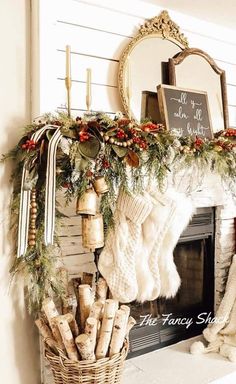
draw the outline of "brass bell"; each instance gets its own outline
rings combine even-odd
[[[82,218],[82,244],[84,248],[87,248],[93,251],[97,248],[100,248],[104,246],[104,229],[103,218],[101,214],[96,214],[95,216],[91,216],[85,217]]]
[[[109,191],[109,188],[104,177],[105,176],[100,176],[96,177],[96,178],[93,183],[94,188],[96,192],[96,193],[101,194],[103,194]]]
[[[86,191],[82,196],[77,199],[76,210],[76,214],[78,214],[95,215],[97,210],[97,195],[95,191],[91,188],[87,190]]]

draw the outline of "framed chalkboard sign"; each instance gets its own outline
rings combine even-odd
[[[198,136],[198,137],[211,139],[213,138],[213,134],[209,109],[207,93],[203,91],[190,90],[167,85],[159,85],[157,87],[158,99],[162,123],[165,124],[167,129],[175,132],[180,136]]]

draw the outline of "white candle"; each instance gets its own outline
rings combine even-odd
[[[92,72],[91,68],[87,68],[87,72],[86,87],[86,101],[87,109],[89,112],[91,105],[91,96],[92,98],[91,91],[91,80]]]
[[[71,55],[71,48],[68,44],[66,47],[66,78],[70,79],[71,75],[71,59],[70,61]]]

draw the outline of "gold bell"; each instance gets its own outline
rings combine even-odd
[[[95,191],[91,188],[84,192],[84,193],[81,197],[77,199],[76,210],[76,214],[82,214],[91,215],[95,215],[97,210],[97,195]]]
[[[97,214],[94,216],[82,217],[82,243],[84,248],[89,248],[93,252],[96,248],[100,248],[104,246],[104,231],[103,218],[101,214]]]
[[[94,188],[96,192],[96,193],[101,194],[103,194],[109,191],[109,188],[104,177],[105,176],[98,176],[93,183]]]

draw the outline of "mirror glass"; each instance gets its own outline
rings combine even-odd
[[[135,120],[140,121],[143,116],[144,111],[143,110],[145,101],[145,92],[147,91],[156,92],[156,86],[164,82],[164,64],[171,57],[182,50],[178,45],[171,41],[164,39],[159,36],[152,35],[147,37],[146,37],[137,43],[129,54],[129,62],[125,67],[124,75],[127,87],[129,83],[130,101],[130,111]]]
[[[224,120],[224,115],[222,95],[221,82],[221,78],[218,73],[216,73],[206,59],[198,55],[192,54],[187,57],[179,64],[175,66],[175,85],[179,87],[207,92],[210,112],[212,124],[213,132],[217,132],[224,129],[225,125]]]

